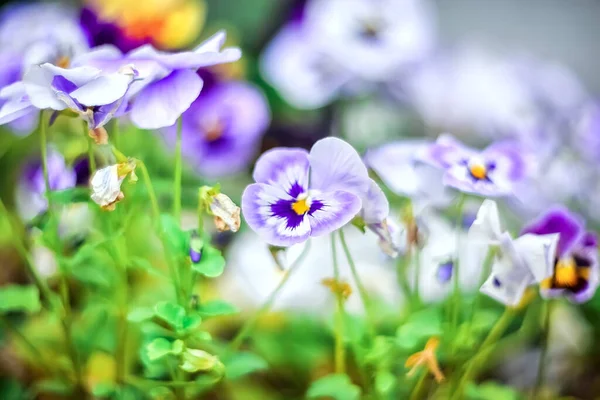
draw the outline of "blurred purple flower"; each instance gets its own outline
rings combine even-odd
[[[443,283],[441,284],[450,282],[451,279],[453,274],[454,262],[450,260],[439,264],[437,271],[437,278],[438,282]]]
[[[245,190],[242,197],[242,210],[247,223],[255,231],[269,244],[280,246],[288,246],[303,242],[311,236],[321,236],[332,232],[348,223],[361,209],[361,198],[368,189],[369,183],[368,172],[356,151],[347,143],[339,139],[331,137],[317,141],[309,153],[302,149],[273,149],[263,154],[256,163],[253,176],[256,183],[249,185]]]
[[[204,83],[196,71],[200,68],[236,61],[241,57],[241,51],[237,48],[226,48],[221,50],[226,37],[224,32],[218,32],[192,51],[173,53],[160,52],[150,45],[143,46],[125,55],[114,46],[102,46],[74,60],[73,64],[77,66],[93,66],[106,71],[116,71],[125,65],[132,64],[139,73],[139,80],[133,83],[131,89],[128,93],[128,100],[132,100],[131,113],[131,120],[139,127],[145,129],[156,129],[174,125],[183,112],[187,110],[200,93]]]
[[[34,3],[32,4],[17,4],[6,7],[0,15],[0,90],[20,80],[29,67],[47,62],[66,67],[73,56],[88,50],[87,42],[76,20],[75,10],[57,3]],[[10,114],[15,112],[19,113],[19,117],[10,119],[10,126],[15,134],[28,134],[34,129],[37,118],[34,114],[25,111],[24,96],[18,95],[17,102],[10,105]],[[22,88],[16,87],[9,90],[0,95],[0,108],[17,92],[22,92]]]
[[[95,47],[105,45],[113,45],[123,52],[127,52],[146,44],[150,43],[151,38],[133,38],[124,34],[122,29],[112,22],[104,21],[90,8],[84,7],[81,12],[80,19],[80,23],[86,35],[91,47]]]
[[[357,77],[370,81],[386,81],[410,64],[420,61],[430,53],[433,48],[435,35],[432,12],[427,1],[419,0],[356,0],[352,1],[342,0],[311,0],[307,2],[303,23],[312,40],[324,52]]]
[[[443,171],[419,161],[417,155],[431,145],[431,141],[406,139],[401,141],[392,142],[373,149],[368,150],[364,157],[366,165],[373,169],[377,175],[385,184],[391,190],[398,195],[408,197],[418,204],[416,208],[421,209],[429,205],[436,207],[448,206],[453,197],[449,189],[442,184]]]
[[[16,203],[18,211],[22,218],[27,221],[32,219],[47,209],[48,203],[45,194],[45,185],[41,161],[37,160],[26,165],[24,168],[17,186],[16,193]],[[50,148],[48,153],[47,165],[50,189],[54,191],[67,189],[75,186],[76,182],[76,175],[72,168],[66,165],[64,158],[58,151]]]
[[[124,97],[137,72],[130,67],[125,67],[115,73],[103,74],[101,70],[90,67],[82,67],[66,69],[47,63],[31,67],[25,75],[22,82],[18,82],[5,88],[0,92],[0,96],[6,98],[6,102],[0,110],[0,123],[9,122],[35,110],[51,109],[57,111],[68,109],[77,113],[87,122],[90,129],[100,127],[107,123],[119,110],[123,104]]]
[[[559,238],[555,256],[554,274],[540,284],[542,296],[553,297],[564,295],[572,301],[579,303],[587,301],[593,297],[599,284],[597,253],[597,239],[594,233],[585,231],[585,222],[580,216],[563,207],[556,207],[543,214],[540,218],[524,228],[522,232],[538,235],[559,234]]]
[[[258,150],[260,139],[270,122],[270,113],[266,99],[258,88],[248,83],[242,82],[227,82],[213,85],[209,90],[204,90],[187,111],[182,114],[182,151],[184,156],[199,174],[210,177],[219,177],[239,172],[248,166]],[[166,138],[171,144],[175,141],[177,125],[166,128]]]
[[[448,134],[442,134],[436,142],[425,149],[418,156],[419,160],[440,169],[444,170],[443,183],[463,192],[476,194],[487,197],[509,196],[516,195],[516,186],[528,176],[531,167],[528,160],[514,142],[499,142],[491,145],[482,151],[466,147]]]

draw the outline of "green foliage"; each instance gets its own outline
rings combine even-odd
[[[205,318],[208,317],[214,317],[219,316],[230,315],[238,313],[239,311],[235,306],[225,301],[221,300],[213,300],[202,304],[198,311],[200,315]]]
[[[337,400],[359,400],[361,392],[360,388],[352,383],[347,375],[343,374],[335,374],[326,376],[312,383],[307,393],[307,398],[317,398],[328,397]]]
[[[6,313],[9,312],[22,312],[35,313],[41,310],[41,306],[39,292],[35,286],[8,285],[0,288],[0,312]]]
[[[160,359],[168,355],[179,355],[183,350],[183,342],[179,340],[172,342],[164,338],[157,338],[150,343],[146,346],[146,350],[148,357],[151,361],[155,361]]]
[[[226,370],[226,375],[228,379],[233,380],[257,371],[263,370],[268,368],[268,364],[265,360],[254,354],[246,352],[240,352],[238,353],[232,354],[225,357],[222,360]]]
[[[442,334],[442,314],[440,309],[434,308],[427,308],[410,315],[406,322],[399,327],[396,334],[396,340],[399,347],[408,351],[413,351],[421,348],[430,337]]]
[[[181,229],[178,222],[172,215],[166,214],[161,214],[160,221],[163,235],[171,253],[176,256],[182,257],[187,255],[189,250],[189,234]]]
[[[477,385],[471,384],[467,387],[466,396],[468,400],[518,400],[522,398],[517,391],[509,387],[493,382],[487,382]]]
[[[223,273],[225,265],[225,260],[219,250],[209,245],[204,245],[200,262],[192,264],[193,270],[207,277],[214,278],[219,276]]]

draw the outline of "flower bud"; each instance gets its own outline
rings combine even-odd
[[[126,176],[130,174],[130,181],[135,182],[137,178],[134,172],[135,166],[135,161],[130,160],[124,163],[116,164],[97,170],[91,180],[92,192],[91,197],[93,201],[100,205],[102,209],[111,211],[115,209],[116,203],[123,199],[124,195],[121,189],[121,185]]]
[[[240,216],[240,209],[226,194],[219,193],[211,197],[211,201],[209,204],[210,213],[214,216],[214,222],[217,230],[222,231],[232,230],[231,231],[236,233],[239,229],[241,221]]]
[[[187,348],[183,354],[183,362],[180,366],[181,369],[185,371],[190,373],[194,373],[200,371],[206,371],[214,369],[218,367],[221,363],[219,359],[215,356],[203,350]]]

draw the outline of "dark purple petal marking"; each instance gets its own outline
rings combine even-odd
[[[321,201],[319,200],[313,200],[311,204],[310,209],[308,212],[309,215],[311,215],[315,212],[327,207],[327,205]]]
[[[291,208],[295,200],[286,200],[280,199],[275,203],[270,205],[272,216],[279,218],[283,218],[287,220],[286,227],[290,229],[294,229],[298,227],[302,222],[304,218],[304,214],[299,215]]]
[[[540,235],[559,233],[560,237],[557,247],[557,256],[560,258],[572,250],[572,248],[581,237],[583,233],[583,220],[576,214],[572,213],[567,209],[563,207],[559,207],[548,212],[539,219],[524,228],[522,234],[530,233]]]
[[[448,261],[439,265],[437,271],[437,280],[441,283],[446,283],[450,281],[452,277],[454,265],[452,261]]]
[[[56,75],[53,79],[51,84],[54,89],[65,93],[69,94],[77,89],[77,86],[73,83],[64,77],[59,75]]]
[[[492,282],[495,287],[501,287],[501,283],[500,280],[497,279],[497,277],[494,277]]]
[[[294,182],[291,187],[288,193],[291,197],[296,198],[301,194],[305,192],[304,186],[303,188],[302,185],[297,182]]]

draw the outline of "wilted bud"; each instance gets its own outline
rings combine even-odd
[[[209,206],[210,212],[214,217],[214,222],[217,230],[222,231],[232,230],[230,231],[235,232],[239,230],[241,221],[240,216],[240,209],[227,195],[220,193],[212,196]]]
[[[134,173],[135,164],[132,160],[127,162],[113,165],[97,170],[91,180],[92,192],[91,197],[93,201],[100,205],[102,209],[111,211],[115,209],[116,203],[123,199],[124,195],[121,189],[121,185],[126,176],[130,174],[130,180],[134,183],[137,179]]]
[[[180,366],[181,369],[189,373],[194,373],[200,371],[206,371],[221,367],[221,363],[219,359],[215,356],[205,351],[197,349],[193,349],[187,348],[183,354],[183,362]]]
[[[325,278],[320,282],[325,286],[330,289],[333,294],[342,296],[342,298],[347,299],[352,293],[352,288],[347,282],[339,281],[333,278]]]
[[[108,134],[105,128],[101,127],[97,127],[99,128],[92,129],[88,131],[89,136],[93,139],[95,144],[99,145],[103,145],[108,144]]]

